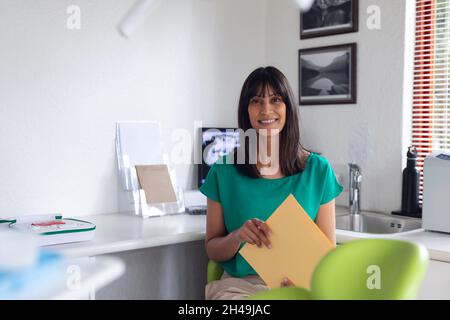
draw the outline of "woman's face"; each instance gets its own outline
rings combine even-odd
[[[268,87],[260,96],[256,96],[250,99],[248,111],[252,127],[260,133],[271,135],[281,132],[285,125],[286,121],[286,106],[281,96],[274,93],[272,88]]]

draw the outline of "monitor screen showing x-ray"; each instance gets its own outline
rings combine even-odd
[[[211,166],[221,157],[227,155],[235,150],[239,147],[240,140],[239,133],[236,128],[202,128],[201,131],[202,155],[202,163],[199,165],[198,188],[203,184]]]

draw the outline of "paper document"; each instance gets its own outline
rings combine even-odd
[[[136,169],[140,186],[144,190],[146,197],[147,203],[150,204],[159,203],[176,202],[177,199],[171,180],[167,165],[137,165]]]
[[[272,246],[272,250],[265,247],[258,248],[256,245],[246,244],[241,248],[240,253],[255,270],[270,288],[279,288],[283,279],[287,277],[297,286],[309,289],[312,275],[317,264],[334,246],[309,216],[297,201],[293,195],[289,195],[286,199],[273,213],[266,222],[272,232],[270,239]]]

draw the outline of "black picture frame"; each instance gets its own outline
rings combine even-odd
[[[320,7],[317,0],[316,0],[309,11],[305,12],[300,12],[300,39],[307,39],[326,36],[348,33],[354,32],[358,32],[359,24],[359,0],[348,0],[347,2],[339,4],[340,1],[336,1],[337,3],[334,7],[331,1],[330,7],[326,8]]]
[[[299,101],[300,105],[350,104],[357,103],[357,43],[348,43],[348,44],[311,48],[299,50]]]

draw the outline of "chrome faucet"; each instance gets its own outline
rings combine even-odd
[[[359,215],[360,213],[361,187],[362,176],[360,167],[354,163],[349,163],[349,205],[350,215]]]

